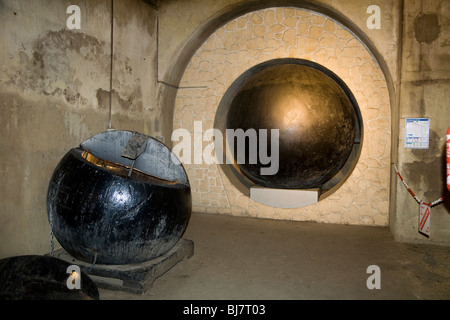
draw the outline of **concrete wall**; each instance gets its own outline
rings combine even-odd
[[[443,204],[433,207],[431,211],[431,237],[425,242],[450,243],[450,195],[445,186],[445,136],[450,123],[450,1],[405,1],[404,10],[403,50],[399,62],[401,70],[401,80],[399,108],[399,116],[398,169],[419,199],[430,203],[445,195],[446,199]],[[419,205],[398,180],[393,201],[395,205],[391,213],[392,227],[395,231],[395,235],[399,240],[416,241],[424,241],[423,236],[417,234]],[[404,126],[405,118],[414,118],[421,117],[430,118],[430,145],[428,150],[404,149]]]
[[[44,253],[49,251],[49,227],[46,209],[46,192],[51,175],[58,162],[66,152],[94,134],[107,130],[111,118],[112,128],[135,130],[153,135],[154,124],[160,113],[154,103],[156,93],[155,78],[156,38],[156,11],[146,3],[139,1],[115,1],[114,12],[114,48],[112,94],[112,111],[110,116],[111,4],[110,0],[63,1],[59,0],[17,1],[0,1],[0,69],[0,134],[1,138],[0,147],[1,178],[0,191],[0,256],[34,253]],[[81,30],[68,30],[66,20],[72,15],[65,12],[71,3],[81,8]]]
[[[58,0],[2,0],[0,4],[0,135],[0,157],[2,182],[0,186],[0,257],[33,253],[41,254],[49,251],[49,229],[46,210],[46,193],[49,179],[60,158],[70,149],[89,137],[108,128],[110,120],[113,128],[134,130],[153,135],[162,134],[170,145],[176,99],[183,76],[191,59],[208,38],[227,23],[247,13],[277,6],[293,6],[325,14],[352,32],[373,56],[384,78],[389,97],[391,117],[391,163],[396,162],[405,178],[421,199],[432,201],[444,194],[444,134],[450,122],[448,109],[449,101],[449,1],[403,0],[365,0],[359,1],[313,0],[307,1],[285,0],[264,0],[258,1],[236,0],[211,1],[203,0],[166,0],[158,1],[114,0],[114,25],[112,89],[110,91],[111,31],[111,0],[62,1]],[[389,195],[385,194],[383,201],[389,201],[389,224],[393,234],[399,240],[437,243],[450,245],[450,207],[448,203],[432,208],[432,237],[427,239],[417,234],[418,206],[400,183],[391,168]],[[404,117],[431,117],[431,140],[429,150],[404,150],[403,145]],[[67,7],[73,4],[81,8],[81,30],[70,30],[66,27]],[[381,29],[367,29],[367,7],[374,4],[381,8]],[[112,95],[111,111],[109,101]]]

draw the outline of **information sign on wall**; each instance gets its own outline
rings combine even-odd
[[[426,118],[406,118],[405,127],[405,142],[404,147],[408,149],[429,149],[429,139],[430,119]]]

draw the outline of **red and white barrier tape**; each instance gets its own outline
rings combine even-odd
[[[406,188],[414,198],[419,204],[423,204],[427,205],[431,207],[435,206],[443,202],[444,198],[444,196],[437,200],[431,203],[426,203],[419,199],[409,186],[404,180],[400,173],[399,172],[396,165],[394,163],[394,168],[401,181]]]
[[[447,188],[450,192],[450,127],[449,125],[446,136],[446,146],[447,168]]]

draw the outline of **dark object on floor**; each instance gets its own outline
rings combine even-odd
[[[147,261],[158,257],[170,250],[182,236],[188,224],[191,212],[191,195],[189,181],[182,165],[165,145],[149,136],[146,141],[141,139],[142,135],[136,139],[136,132],[114,130],[101,133],[83,142],[80,147],[70,150],[63,158],[55,169],[49,185],[47,202],[50,225],[57,240],[66,251],[75,258],[90,263],[122,265]],[[125,150],[128,155],[123,157]],[[135,157],[129,155],[134,153]]]
[[[11,257],[0,260],[0,300],[99,300],[99,293],[96,285],[85,273],[81,271],[74,276],[80,276],[80,288],[69,289],[67,282],[70,276],[72,276],[71,271],[67,272],[68,268],[71,264],[63,260],[47,256],[30,255]]]

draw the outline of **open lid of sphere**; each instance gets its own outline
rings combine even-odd
[[[189,184],[186,173],[180,161],[171,151],[168,147],[159,141],[149,136],[132,131],[124,130],[109,130],[97,134],[81,143],[80,147],[101,159],[137,169],[145,173],[167,180],[185,184]]]

